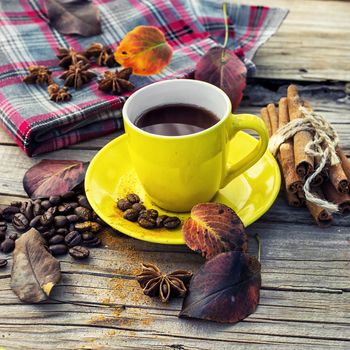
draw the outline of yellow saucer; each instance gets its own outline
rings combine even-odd
[[[85,189],[88,200],[95,212],[111,227],[123,233],[135,238],[155,243],[170,244],[184,244],[181,228],[174,230],[159,229],[149,230],[142,228],[138,224],[123,219],[122,213],[116,206],[116,201],[130,193],[138,194],[147,209],[156,208],[160,215],[165,214],[179,217],[182,222],[189,217],[189,213],[176,214],[167,212],[157,207],[146,194],[135,173],[130,160],[125,134],[115,139],[102,148],[95,156],[88,167],[85,179]],[[278,165],[270,152],[266,152],[259,162],[219,191],[212,201],[230,206],[239,216],[246,227],[255,221],[269,209],[275,200],[280,188],[281,179]],[[231,147],[240,152],[240,157],[244,157],[256,144],[258,140],[243,132],[238,132],[231,142]]]

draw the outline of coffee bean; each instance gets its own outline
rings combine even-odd
[[[46,226],[48,226],[52,224],[54,220],[54,217],[52,213],[48,210],[40,217],[40,221],[41,225]]]
[[[145,206],[140,203],[135,203],[132,205],[132,209],[136,210],[140,213],[142,210],[146,210]]]
[[[126,220],[134,222],[137,221],[139,215],[139,211],[138,211],[134,209],[130,208],[131,209],[127,209],[124,213],[123,216]]]
[[[42,233],[41,234],[44,239],[48,241],[54,236],[56,235],[56,233],[55,229],[52,229],[48,230]]]
[[[88,240],[83,241],[83,244],[89,247],[95,247],[100,245],[101,244],[101,240],[97,237],[92,238],[94,239]]]
[[[18,214],[15,214],[12,220],[12,224],[15,229],[19,232],[24,232],[28,229],[29,225],[29,222],[25,215],[21,213],[16,213]]]
[[[155,227],[156,225],[156,220],[153,218],[147,215],[147,213],[142,213],[138,218],[138,220],[137,221],[140,226],[147,229],[151,229]]]
[[[65,201],[69,201],[75,198],[75,194],[76,195],[74,191],[69,191],[67,192],[62,195],[61,194],[61,198]]]
[[[90,222],[90,228],[91,232],[96,233],[100,231],[101,229],[101,225],[99,223],[95,222]]]
[[[90,230],[91,226],[91,222],[89,221],[84,221],[86,222],[77,223],[76,222],[74,226],[76,231],[80,232],[84,232]]]
[[[13,251],[15,247],[15,243],[14,240],[7,238],[1,243],[0,248],[0,250],[6,254],[7,253],[9,253]]]
[[[59,196],[50,196],[49,199],[49,203],[50,201],[51,205],[56,206],[61,203],[61,197]]]
[[[163,225],[168,229],[173,229],[178,227],[181,223],[180,219],[177,217],[168,217],[168,218],[164,220]]]
[[[126,198],[130,203],[134,204],[140,202],[140,199],[138,195],[133,193],[131,193],[127,195]]]
[[[34,228],[41,224],[40,222],[41,216],[42,215],[37,215],[39,216],[35,216],[30,222],[29,225],[30,227],[34,227]]]
[[[75,228],[75,224],[74,223],[70,223],[68,227],[68,231],[70,232],[71,231],[77,230]]]
[[[68,215],[66,216],[67,220],[71,223],[74,223],[78,221],[79,219],[79,217],[75,214],[70,214],[72,215]]]
[[[18,237],[17,233],[11,233],[8,238],[14,241],[18,239]]]
[[[73,210],[69,203],[64,203],[58,206],[58,213],[66,215],[67,214],[71,211]]]
[[[37,230],[41,233],[45,232],[48,228],[47,226],[38,225],[36,228],[36,230]]]
[[[98,216],[93,210],[91,213],[91,220],[96,221],[98,217]]]
[[[43,200],[41,203],[42,208],[45,210],[49,209],[51,207],[51,203],[47,200]]]
[[[6,233],[5,232],[1,232],[0,230],[0,243],[4,241],[6,237]]]
[[[89,257],[90,251],[86,247],[80,246],[76,246],[69,249],[69,253],[73,258],[78,259],[84,259]]]
[[[98,217],[97,219],[96,217],[96,221],[99,225],[100,223],[100,226],[104,226],[105,224],[103,220]]]
[[[30,221],[34,216],[33,209],[34,205],[32,201],[28,201],[26,202],[22,202],[22,204],[20,208],[20,212],[25,215],[26,218]]]
[[[79,206],[80,205],[76,202],[69,202],[70,207],[71,205],[72,210],[73,210]]]
[[[74,213],[81,219],[86,220],[84,221],[90,220],[91,215],[91,211],[84,207],[80,206],[74,209]]]
[[[7,229],[7,225],[5,221],[0,221],[0,232],[5,232]]]
[[[38,203],[34,203],[33,212],[34,216],[42,215],[44,212],[44,210],[40,203],[36,202]]]
[[[64,228],[58,228],[56,231],[56,233],[60,235],[65,236],[69,233],[68,229]]]
[[[81,234],[82,238],[84,241],[88,241],[94,239],[95,237],[95,235],[91,232],[85,232]]]
[[[19,213],[20,211],[20,209],[16,206],[7,206],[9,207],[5,207],[2,211],[2,216],[5,221],[10,222],[11,222],[15,214]]]
[[[68,222],[67,218],[65,216],[59,215],[60,216],[55,216],[54,219],[54,226],[58,228],[62,228],[66,226]]]
[[[57,208],[57,206],[53,206],[49,208],[48,208],[46,212],[52,214],[54,216],[58,213]]]
[[[66,245],[64,244],[58,244],[54,245],[50,245],[49,247],[49,251],[51,252],[51,254],[55,256],[60,255],[66,254],[68,249]]]
[[[166,215],[160,215],[156,220],[156,227],[159,228],[163,227],[164,225],[164,220],[168,218],[168,216]]]
[[[154,209],[150,209],[146,211],[146,214],[150,217],[154,219],[157,219],[158,215],[158,211]]]
[[[17,207],[21,207],[22,202],[20,201],[12,201],[10,205],[13,206]]]
[[[0,259],[0,268],[2,268],[6,267],[8,262],[7,259]]]
[[[117,207],[122,211],[126,211],[126,210],[131,208],[132,207],[132,203],[131,203],[126,199],[123,198],[123,199],[118,200],[117,203]]]
[[[57,234],[55,235],[48,241],[49,245],[54,245],[62,243],[65,241],[65,237],[61,235]]]
[[[86,196],[84,195],[78,195],[77,198],[77,200],[80,206],[90,209],[91,209],[91,207],[88,201]]]
[[[41,199],[35,199],[33,202],[34,205],[37,204],[41,205]]]
[[[65,238],[65,243],[70,247],[76,246],[82,243],[82,237],[78,231],[72,231],[67,234]]]

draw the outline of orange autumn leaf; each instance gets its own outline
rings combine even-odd
[[[137,26],[125,36],[123,40],[121,41],[114,54],[116,61],[123,66],[127,68],[131,67],[133,70],[133,74],[138,75],[150,75],[158,73],[169,64],[172,56],[172,49],[167,42],[163,33],[158,28],[151,26]]]

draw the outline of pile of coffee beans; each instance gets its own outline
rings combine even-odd
[[[164,227],[168,229],[174,229],[178,227],[181,223],[180,218],[173,216],[159,215],[157,210],[153,209],[148,209],[141,203],[138,194],[130,193],[124,198],[117,200],[117,206],[120,210],[124,212],[123,217],[128,220],[133,222],[137,222],[141,227],[148,229],[160,228]]]
[[[6,237],[7,223],[12,223],[12,225],[18,233],[23,233],[32,228],[37,229],[45,240],[49,251],[55,256],[68,253],[73,257],[77,259],[83,259],[88,257],[90,253],[88,247],[95,247],[100,245],[101,241],[97,234],[105,224],[103,222],[92,209],[87,200],[82,188],[73,191],[69,191],[60,196],[50,196],[49,198],[24,201],[18,201],[12,202],[10,206],[6,207],[0,211],[0,250],[4,253],[9,253],[13,251],[18,234],[12,234]],[[6,266],[7,262],[5,259],[0,259],[0,266]]]

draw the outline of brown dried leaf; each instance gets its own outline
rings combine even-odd
[[[29,169],[25,174],[23,180],[23,186],[28,195],[32,198],[37,198],[48,197],[52,195],[60,195],[71,190],[83,181],[89,163],[75,160],[54,160],[44,159]]]
[[[261,284],[260,264],[256,258],[247,254],[235,251],[226,253],[222,253],[207,261],[192,278],[190,283],[188,296],[184,300],[181,312],[179,316],[184,317],[195,318],[225,323],[235,323],[245,318],[256,310],[259,301]]]
[[[46,300],[52,289],[58,282],[61,276],[60,267],[60,262],[51,255],[46,249],[44,240],[36,229],[32,228],[16,240],[16,246],[13,255],[13,264],[11,278],[11,287],[21,301],[29,303],[37,303]]]
[[[244,226],[241,220],[233,210],[223,204],[215,203],[201,203],[194,206],[191,211],[191,216],[184,224],[182,229],[187,246],[193,250],[199,252],[209,260],[218,254],[227,251],[235,250],[247,252],[247,237],[245,233]]]
[[[95,5],[90,0],[45,0],[49,20],[51,25],[57,29],[61,34],[77,34],[86,37],[97,35],[101,33],[101,27],[99,11]]]

